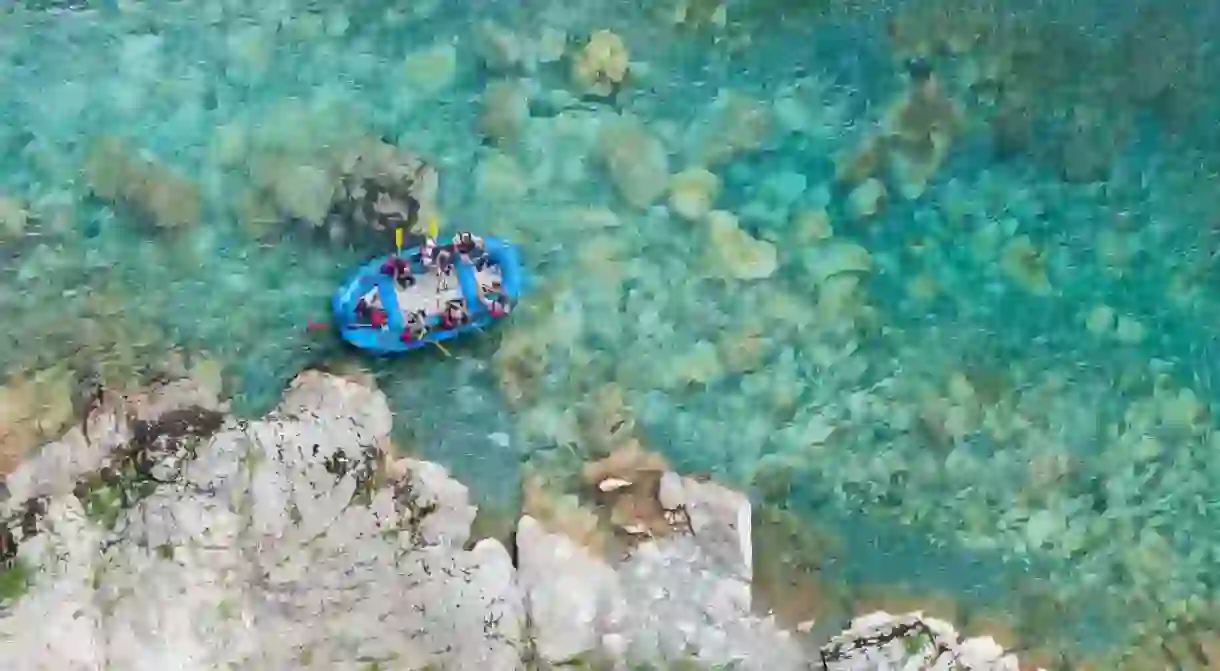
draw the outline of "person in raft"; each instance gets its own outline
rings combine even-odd
[[[393,256],[382,265],[380,269],[382,273],[391,277],[396,281],[400,288],[405,289],[412,287],[416,284],[416,279],[411,269],[411,265],[407,260],[397,256]]]
[[[473,266],[477,269],[482,269],[486,263],[485,243],[483,239],[468,232],[460,232],[453,237],[452,246],[459,256],[462,262]]]
[[[470,319],[463,299],[452,299],[447,302],[441,316],[441,327],[446,330],[455,328],[464,324]]]
[[[355,314],[358,322],[379,329],[387,328],[388,322],[388,315],[381,304],[378,292],[376,287],[359,299],[355,307]]]
[[[434,250],[432,253],[433,265],[439,279],[438,291],[444,291],[449,289],[449,281],[452,277],[452,272],[454,268],[454,256],[451,248],[436,246],[435,241],[430,241]]]
[[[427,237],[421,245],[419,255],[420,262],[427,268],[434,268],[440,277],[445,278],[450,277],[453,266],[453,253],[451,248],[439,246],[434,237]]]
[[[435,237],[437,226],[437,222],[434,216],[429,222],[429,233],[424,236],[424,240],[420,245],[416,260],[427,269],[435,269],[441,277],[448,277],[452,268],[453,258],[452,248],[439,246]],[[417,221],[420,205],[415,199],[409,197],[409,227],[413,230]]]
[[[423,339],[427,334],[428,330],[426,324],[426,311],[420,310],[406,314],[406,325],[400,339],[405,343],[417,342]]]
[[[427,236],[419,247],[418,260],[424,267],[429,268],[436,265],[440,251],[434,237]]]
[[[507,316],[512,309],[511,300],[503,290],[500,282],[496,281],[489,287],[481,287],[480,297],[480,302],[485,306],[492,318],[499,318]]]

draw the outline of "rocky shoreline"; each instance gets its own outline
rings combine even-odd
[[[29,583],[0,610],[0,669],[442,669],[487,671],[554,668],[621,669],[981,669],[1018,670],[1018,662],[987,637],[962,640],[950,624],[920,615],[870,614],[822,646],[753,611],[751,506],[746,496],[711,482],[641,467],[649,455],[628,453],[588,466],[584,476],[614,518],[621,542],[600,548],[527,507],[510,542],[471,538],[476,511],[464,486],[438,464],[391,456],[391,412],[383,394],[364,381],[309,370],[293,380],[277,409],[258,421],[235,420],[209,386],[188,379],[166,382],[136,396],[99,392],[82,422],[20,464],[8,477],[0,515],[9,522],[0,546],[11,572],[21,569]]]

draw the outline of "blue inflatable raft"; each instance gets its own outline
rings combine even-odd
[[[420,246],[405,248],[399,257],[410,264],[415,283],[405,288],[383,269],[395,256],[389,255],[373,259],[356,270],[334,295],[332,306],[335,322],[343,339],[357,348],[378,355],[391,355],[412,351],[488,328],[497,320],[483,300],[489,289],[507,299],[509,305],[516,305],[524,291],[526,279],[517,246],[491,236],[483,238],[483,252],[486,258],[480,268],[460,260],[455,253],[452,271],[444,277],[433,268],[426,268],[420,260]],[[448,302],[462,300],[468,316],[465,322],[448,329],[442,327],[441,315]],[[422,314],[428,331],[419,338],[404,340],[408,313]],[[357,311],[361,298],[385,311],[385,324],[376,326]],[[451,252],[453,247],[441,247]]]

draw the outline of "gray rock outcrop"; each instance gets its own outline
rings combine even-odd
[[[820,668],[825,658],[836,671],[871,669],[1015,669],[1015,661],[989,639],[959,640],[946,622],[880,613],[863,618],[819,652],[751,609],[751,509],[745,496],[716,484],[664,473],[657,496],[674,533],[640,539],[625,555],[608,560],[531,516],[522,517],[516,530],[516,566],[507,547],[492,539],[470,543],[474,515],[467,490],[440,465],[388,455],[391,413],[383,394],[354,380],[308,371],[293,381],[276,410],[256,422],[230,418],[213,390],[189,380],[166,383],[134,397],[102,393],[81,425],[28,459],[6,481],[9,496],[0,510],[9,521],[0,549],[30,574],[27,592],[0,608],[0,670],[311,669],[502,671],[571,665],[575,668],[666,668],[675,664],[773,671]]]
[[[37,568],[31,588],[0,621],[0,668],[54,669],[375,668],[517,669],[521,666],[525,621],[509,552],[496,540],[485,540],[464,551],[470,517],[464,489],[434,464],[397,464],[398,480],[374,490],[370,480],[382,456],[379,445],[388,439],[391,416],[383,395],[353,382],[320,373],[305,373],[293,383],[279,407],[262,421],[229,421],[190,449],[196,454],[182,464],[180,475],[121,511],[110,530],[91,517],[86,502],[73,494],[51,496],[37,533],[20,539],[19,561]],[[126,421],[107,409],[115,436],[124,435]],[[56,489],[26,484],[24,494]],[[36,476],[14,474],[25,484]],[[96,458],[76,470],[100,464]]]
[[[797,642],[770,618],[756,617],[751,611],[751,506],[746,496],[710,482],[703,483],[668,472],[661,477],[662,505],[681,533],[639,542],[623,560],[612,566],[562,534],[548,533],[538,521],[524,516],[518,526],[518,581],[531,616],[532,634],[540,661],[554,665],[582,659],[609,660],[642,660],[663,664],[691,661],[708,668],[725,667],[778,670],[808,668],[807,656]]]

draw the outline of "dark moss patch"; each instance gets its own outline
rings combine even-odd
[[[28,589],[32,579],[31,571],[21,560],[14,560],[0,571],[0,604],[9,604],[20,598]]]
[[[101,527],[111,531],[115,528],[123,510],[153,493],[159,483],[151,473],[158,460],[165,455],[182,453],[186,459],[193,458],[196,444],[219,430],[227,417],[222,413],[199,407],[189,407],[167,413],[155,421],[138,421],[134,423],[132,440],[116,450],[108,464],[97,471],[80,476],[74,488],[74,493],[83,504],[87,516]],[[0,559],[10,562],[16,555],[18,543],[12,529],[20,527],[23,540],[38,534],[40,521],[46,511],[46,505],[39,497],[29,499],[0,528]]]
[[[133,428],[133,439],[130,446],[136,450],[154,445],[162,440],[190,437],[202,438],[215,434],[225,421],[225,414],[199,407],[189,407],[167,413],[154,422],[142,421],[136,422]]]

